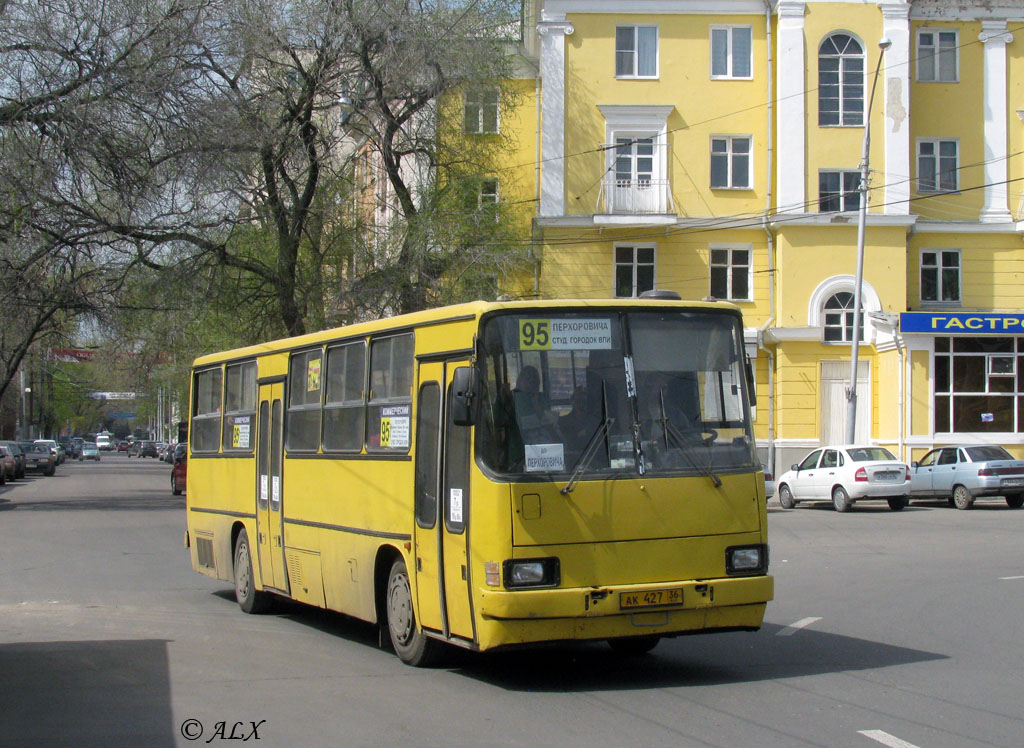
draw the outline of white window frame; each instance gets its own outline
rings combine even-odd
[[[916,183],[917,192],[923,194],[950,194],[959,192],[960,188],[959,172],[960,168],[960,143],[959,138],[918,138],[915,149]],[[950,143],[954,144],[956,148],[955,165],[952,172],[956,184],[951,188],[942,188],[941,183],[941,161],[943,157],[940,155],[941,145]],[[922,158],[929,158],[934,160],[935,186],[927,189],[922,186],[921,177],[921,166]],[[922,155],[922,146],[927,144],[933,147],[933,153],[927,157]]]
[[[959,30],[951,28],[930,27],[918,28],[915,39],[917,64],[916,69],[918,82],[953,83],[959,83]],[[941,34],[952,34],[954,38],[953,46],[950,51],[953,56],[953,73],[952,78],[942,78],[939,62],[943,48],[938,42]],[[922,43],[922,35],[933,34],[935,43],[927,46]],[[930,63],[932,69],[930,74],[934,77],[923,77],[922,72],[923,66],[926,62]]]
[[[651,289],[657,289],[657,245],[653,243],[635,242],[620,242],[613,245],[612,267],[613,271],[612,288],[614,298],[637,298],[639,295],[637,287],[637,270],[641,265],[645,267],[650,266],[652,270],[652,282]],[[632,269],[632,282],[631,286],[632,296],[619,296],[617,292],[618,268],[626,264],[619,262],[617,257],[619,249],[625,249],[632,248],[632,260],[630,264]],[[637,263],[637,252],[642,249],[650,249],[652,253],[652,261],[648,263]]]
[[[620,79],[636,79],[649,80],[658,78],[660,70],[660,30],[658,24],[617,24],[613,38],[615,49],[613,62],[614,66],[615,78]],[[654,72],[650,74],[639,74],[640,50],[640,35],[638,30],[642,28],[651,28],[655,29],[654,42],[655,46],[654,53]],[[632,73],[620,73],[618,62],[619,55],[618,42],[618,35],[619,29],[629,28],[633,30]]]
[[[753,25],[732,25],[712,24],[709,31],[709,70],[710,78],[714,80],[753,80]],[[749,71],[747,75],[735,75],[734,38],[734,32],[739,29],[743,29],[749,32],[750,38],[750,46],[748,52],[747,66]],[[726,57],[728,72],[716,74],[714,70],[715,52],[715,31],[726,31]]]
[[[722,134],[711,136],[709,146],[709,185],[712,190],[753,190],[754,157],[753,136],[749,134],[735,134],[729,135]],[[714,172],[713,165],[716,156],[721,157],[723,153],[714,151],[715,141],[726,141],[726,149],[724,153],[727,163],[727,182],[726,186],[714,185],[712,177]],[[746,155],[748,163],[747,176],[748,181],[746,185],[735,184],[734,173],[734,158],[738,155]],[[744,154],[737,154],[733,146],[734,142],[741,139],[746,140],[748,151]]]
[[[754,261],[752,244],[732,243],[709,244],[709,252],[708,257],[709,269],[716,267],[726,267],[727,296],[723,297],[715,296],[711,283],[710,272],[709,273],[709,295],[726,300],[740,302],[753,302],[753,269]],[[734,268],[743,267],[734,263],[732,254],[737,251],[747,252],[746,274],[747,278],[747,296],[743,297],[735,295],[733,286]],[[728,251],[728,261],[726,265],[715,264],[712,258],[715,251]]]
[[[484,178],[479,182],[478,196],[478,209],[482,210],[489,206],[496,206],[500,199],[500,184],[498,178]],[[493,185],[493,192],[487,189],[489,185]]]
[[[855,295],[853,289],[844,289],[840,288],[835,290],[822,300],[820,314],[822,325],[822,341],[824,345],[845,345],[849,346],[853,338],[853,331],[855,320],[854,315],[855,311],[852,305],[855,300]],[[844,293],[850,295],[851,306],[839,309],[830,309],[825,305],[840,293]],[[866,334],[864,322],[867,317],[868,310],[862,299],[861,308],[862,317],[860,331],[860,343],[865,342]],[[842,330],[840,340],[827,340],[827,330],[837,328]],[[828,320],[829,314],[833,315],[837,314],[841,315],[841,325],[829,325]]]
[[[836,127],[863,127],[866,117],[867,87],[867,61],[866,46],[860,38],[851,32],[837,30],[827,34],[819,45],[817,54],[818,78],[818,126],[827,128]],[[822,124],[821,93],[825,86],[820,82],[821,72],[821,61],[824,57],[822,49],[826,41],[834,36],[847,36],[859,45],[861,50],[859,55],[850,54],[828,55],[829,59],[839,59],[838,80],[838,92],[839,108],[837,113],[839,122],[834,123]],[[845,89],[855,84],[846,80],[844,76],[845,69],[844,60],[859,57],[861,62],[861,71],[860,122],[847,122],[858,110],[854,108],[847,109],[844,105],[846,100],[844,93]]]
[[[922,306],[958,306],[962,305],[963,281],[963,254],[960,248],[921,248],[919,255],[919,300]],[[942,258],[943,253],[954,253],[958,256],[956,299],[950,300],[944,300],[942,274],[943,267]],[[936,272],[936,299],[923,299],[923,292],[924,272],[926,268]],[[924,261],[926,252],[936,254],[936,264],[925,266]]]
[[[854,212],[859,210],[859,202],[861,195],[859,190],[861,174],[859,170],[851,169],[819,169],[818,197],[818,212]],[[840,201],[840,207],[839,211],[828,211],[824,210],[823,205],[825,201],[821,187],[821,177],[827,174],[836,174],[840,175],[840,190],[837,194]],[[848,191],[843,188],[848,174],[856,175],[857,187],[855,190]],[[852,208],[848,208],[846,204],[847,196],[853,194],[857,196],[857,205]]]
[[[464,128],[466,134],[477,135],[499,134],[501,129],[501,92],[499,86],[484,86],[465,90],[463,99],[464,111]],[[485,111],[489,108],[493,108],[494,118],[494,130],[485,130]],[[467,126],[471,117],[471,111],[475,115],[476,125],[472,128]],[[493,101],[490,100],[490,95],[493,95]]]

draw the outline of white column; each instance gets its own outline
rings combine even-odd
[[[984,203],[979,220],[984,223],[997,223],[1013,221],[1008,206],[1008,145],[1007,68],[1006,45],[1013,41],[1013,35],[1006,31],[1006,20],[982,22],[982,32],[978,38],[984,45],[984,156],[985,160],[984,177],[985,182]]]
[[[891,47],[885,52],[884,67],[885,87],[880,93],[884,100],[884,168],[879,170],[882,174],[874,182],[876,186],[884,186],[884,190],[874,194],[883,195],[884,213],[888,214],[905,215],[910,213],[910,182],[906,176],[912,173],[910,130],[908,123],[912,41],[909,20],[910,5],[906,2],[878,3],[883,15],[883,36],[891,41]]]
[[[564,17],[554,18],[545,13],[536,27],[541,38],[540,63],[540,72],[542,83],[542,123],[540,216],[560,216],[565,214],[564,164],[565,150],[565,36],[573,34],[574,28]]]
[[[776,162],[778,193],[777,200],[778,212],[804,212],[806,200],[806,131],[808,114],[806,110],[806,76],[804,26],[805,3],[801,0],[780,0],[777,9],[778,18],[777,81],[777,118],[776,127],[778,148]]]

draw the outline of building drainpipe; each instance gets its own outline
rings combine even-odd
[[[898,453],[901,459],[905,459],[904,449],[905,433],[905,417],[904,406],[905,376],[906,372],[905,365],[905,351],[898,326],[893,332],[898,352],[900,373],[898,387]]]
[[[775,398],[774,387],[775,354],[764,345],[764,332],[775,322],[775,260],[776,250],[774,238],[769,225],[773,199],[772,184],[774,164],[774,139],[773,50],[773,38],[771,25],[772,13],[771,0],[764,0],[765,12],[767,83],[768,92],[767,123],[766,192],[766,200],[762,226],[766,236],[769,258],[769,318],[759,327],[758,341],[759,347],[764,350],[769,359],[768,404],[768,462],[773,475],[776,475],[775,454],[774,400]]]

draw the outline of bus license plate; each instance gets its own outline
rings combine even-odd
[[[658,589],[620,593],[620,609],[632,609],[681,605],[683,601],[683,588],[666,588]]]

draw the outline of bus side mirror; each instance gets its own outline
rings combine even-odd
[[[475,405],[477,398],[478,377],[476,368],[469,366],[458,367],[454,372],[452,383],[452,422],[458,426],[472,426],[475,422]]]

